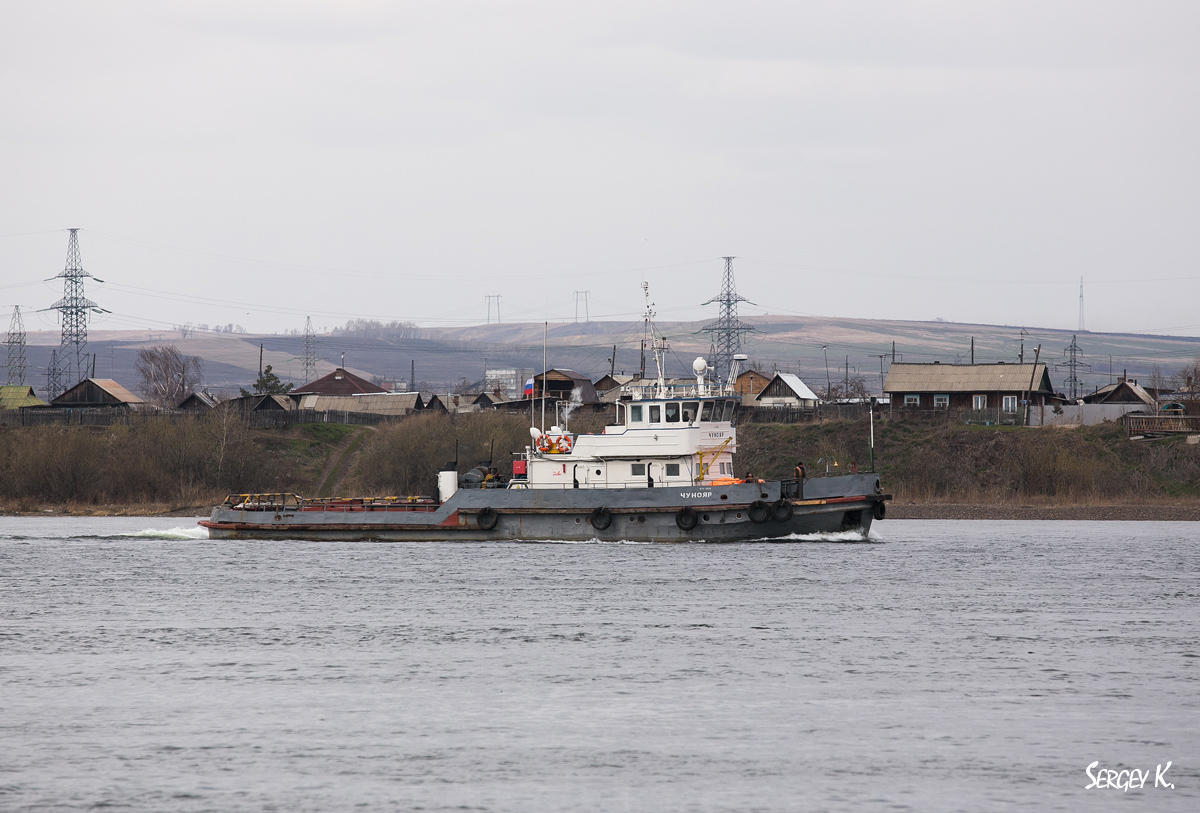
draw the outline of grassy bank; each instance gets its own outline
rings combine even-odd
[[[324,492],[403,495],[435,493],[436,471],[457,454],[460,471],[490,458],[506,474],[513,455],[529,442],[526,416],[487,412],[469,416],[423,415],[368,431],[355,427],[323,424],[254,431],[218,413],[197,421],[175,422],[145,418],[129,426],[0,428],[0,510],[11,512],[133,513],[185,513],[204,510],[230,492],[292,491],[309,496]],[[1200,447],[1176,438],[1150,442],[1129,442],[1116,423],[1070,430],[1022,430],[902,421],[877,421],[875,458],[885,488],[901,503],[1054,506],[1200,503]],[[751,424],[740,428],[736,471],[766,478],[790,477],[796,462],[804,460],[811,476],[829,470],[838,473],[869,465],[867,421],[837,421],[820,424]],[[597,425],[575,424],[576,430],[599,429],[595,416],[587,417]]]

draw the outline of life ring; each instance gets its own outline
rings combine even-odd
[[[605,507],[601,506],[594,509],[589,518],[590,523],[592,527],[598,530],[603,530],[608,528],[612,521],[612,513]]]
[[[555,441],[554,445],[557,452],[565,454],[570,452],[573,444],[572,438],[567,435],[560,435]]]
[[[878,501],[873,504],[872,511],[873,515],[876,520],[883,520],[886,515],[886,504],[882,501]]]
[[[761,523],[767,521],[771,516],[771,505],[761,500],[755,500],[748,508],[748,515],[751,520],[756,523]]]
[[[698,517],[696,511],[689,506],[685,506],[676,513],[675,520],[678,527],[682,530],[689,531],[695,528],[698,522]]]
[[[550,451],[554,445],[550,437],[546,434],[542,434],[537,437],[535,441],[535,446],[538,451],[545,453]]]
[[[491,530],[496,527],[498,520],[498,514],[494,509],[489,506],[482,509],[477,516],[477,523],[479,527],[484,530]]]
[[[793,518],[793,506],[787,499],[781,499],[772,505],[771,513],[772,519],[778,522],[786,522]]]

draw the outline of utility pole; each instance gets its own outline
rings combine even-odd
[[[58,349],[52,349],[50,360],[46,372],[46,384],[47,400],[52,400],[63,392],[63,387],[61,381],[61,371],[58,365]]]
[[[416,386],[415,373],[415,358],[410,361],[410,372],[409,391],[414,392],[418,391]]]
[[[1024,339],[1028,334],[1026,330],[1023,327],[1020,332],[1021,342],[1020,340],[1019,363],[1023,365],[1024,353]]]
[[[1082,275],[1080,279],[1079,302],[1078,332],[1085,332],[1084,290],[1083,292],[1083,279]]]
[[[89,312],[108,313],[86,298],[84,290],[84,280],[92,276],[83,269],[79,248],[77,228],[71,228],[69,232],[67,259],[64,269],[54,279],[64,279],[64,297],[48,309],[60,311],[62,321],[61,342],[57,359],[60,374],[59,386],[72,386],[84,377],[87,340],[87,324]],[[62,372],[66,373],[65,380],[61,376]]]
[[[1069,388],[1071,400],[1075,400],[1082,391],[1082,383],[1078,377],[1078,370],[1090,370],[1090,365],[1081,361],[1082,353],[1081,349],[1077,344],[1077,336],[1073,335],[1071,344],[1063,350],[1068,360],[1055,366],[1061,369],[1067,369],[1070,373],[1064,384],[1064,389]]]
[[[971,365],[975,365],[975,343],[973,335],[971,338],[971,349],[970,353]]]
[[[1029,417],[1033,391],[1034,381],[1039,357],[1040,359],[1040,343],[1036,349],[1034,362],[1032,366],[1029,386],[1026,392],[1026,404],[1025,425],[1029,426]]]
[[[303,375],[304,383],[307,384],[315,378],[316,366],[317,359],[316,352],[316,340],[310,316],[306,318],[304,338],[304,358]]]
[[[14,309],[6,341],[8,350],[7,357],[8,366],[7,385],[24,385],[26,374],[26,336],[19,304]]]
[[[827,383],[826,398],[828,399],[831,394],[831,382],[829,368],[828,364],[827,345],[823,345],[822,348],[824,355],[825,363],[825,367],[827,375]]]
[[[702,304],[718,304],[720,308],[718,319],[702,328],[698,333],[708,333],[717,350],[715,361],[714,377],[718,382],[727,377],[733,363],[733,356],[741,351],[742,336],[750,332],[755,332],[755,328],[740,321],[738,315],[738,303],[750,301],[737,294],[732,263],[735,257],[724,257],[725,268],[720,295]]]
[[[615,375],[615,367],[616,345],[613,345],[612,355],[610,359],[610,378],[613,378]]]

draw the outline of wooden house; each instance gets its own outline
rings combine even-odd
[[[934,363],[895,363],[890,366],[884,384],[884,390],[894,410],[997,410],[1003,414],[1017,414],[1026,399],[1037,406],[1062,400],[1054,392],[1045,363],[944,364]]]
[[[784,408],[815,409],[819,400],[816,394],[796,375],[789,373],[777,373],[757,394],[753,402],[755,406]]]
[[[108,408],[134,410],[143,409],[146,405],[142,399],[114,380],[89,378],[81,381],[52,400],[51,406],[57,408]]]

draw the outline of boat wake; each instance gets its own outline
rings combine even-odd
[[[168,529],[147,529],[114,535],[114,538],[130,538],[156,540],[197,540],[209,538],[208,530],[198,526],[191,527],[179,527]]]
[[[872,531],[865,533],[860,530],[848,530],[848,531],[801,534],[797,533],[785,536],[762,539],[756,541],[771,542],[812,542],[835,543],[881,543],[885,540]]]

